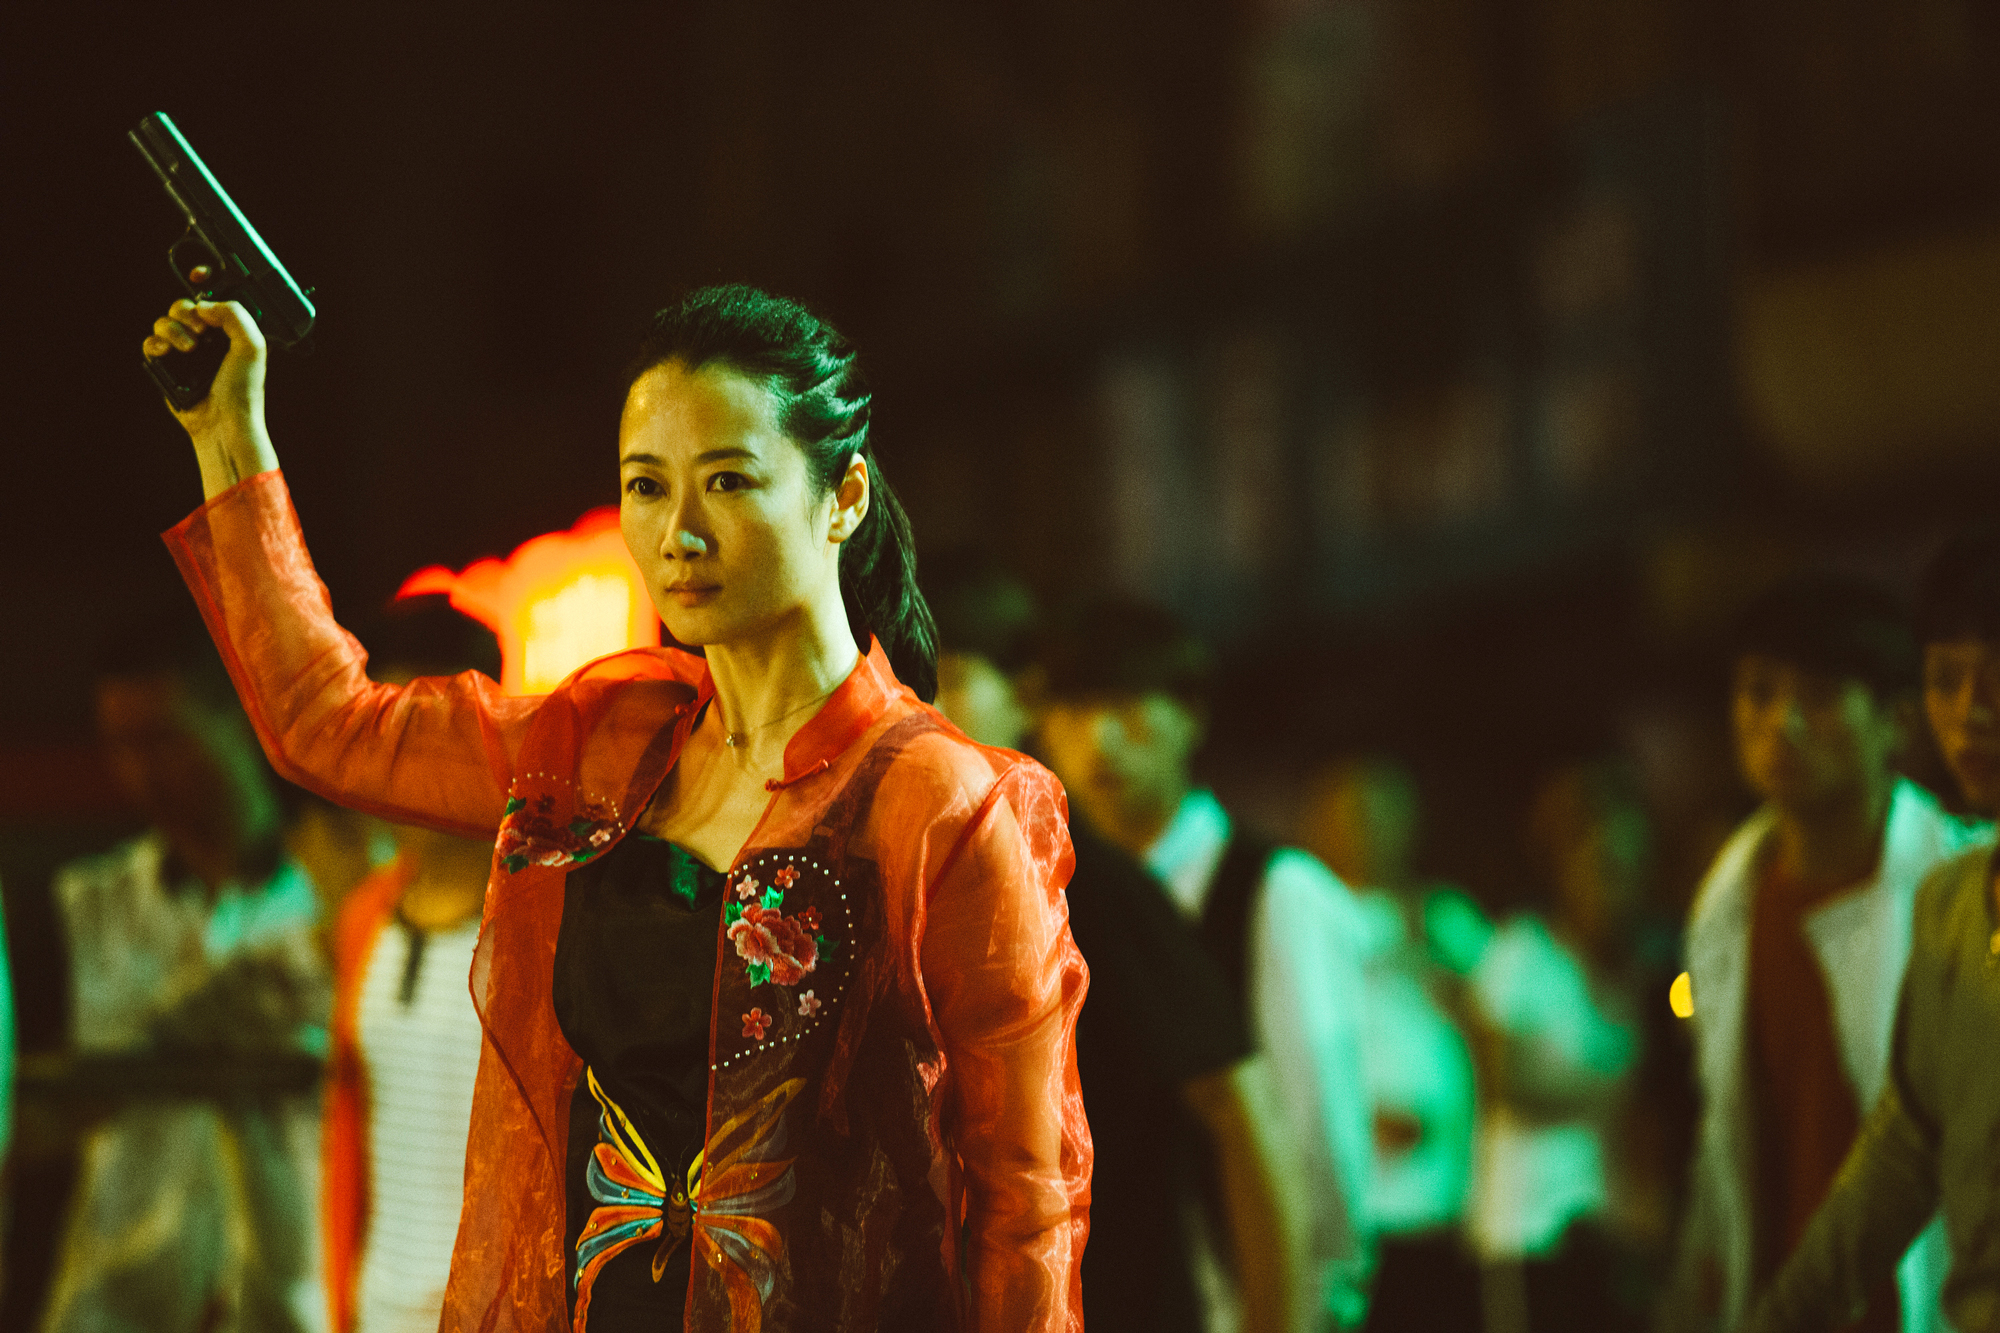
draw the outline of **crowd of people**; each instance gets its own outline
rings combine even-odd
[[[1147,1105],[1200,1104],[1183,1062],[1206,1044],[1182,1043],[1135,1076],[1150,1021],[1188,1034],[1214,1030],[1218,980],[1248,1031],[1250,1058],[1278,1070],[1281,1096],[1245,1104],[1272,1115],[1270,1170],[1309,1183],[1304,1280],[1323,1326],[1418,1330],[1985,1329],[2000,1319],[1990,1247],[1992,1080],[1976,1070],[2000,939],[1990,866],[2000,759],[2000,536],[1971,532],[1936,553],[1914,608],[1868,580],[1824,571],[1796,575],[1750,602],[1730,639],[1729,719],[1740,775],[1761,804],[1716,854],[1684,927],[1659,913],[1648,889],[1651,819],[1630,767],[1609,757],[1558,766],[1534,791],[1524,832],[1548,889],[1544,907],[1494,919],[1465,891],[1415,874],[1421,799],[1407,769],[1382,754],[1335,756],[1309,782],[1289,850],[1243,827],[1190,776],[1211,689],[1203,646],[1161,609],[1118,597],[1085,600],[1042,626],[1028,591],[994,563],[949,564],[932,582],[941,638],[940,706],[978,739],[1034,750],[1065,782],[1080,853],[1070,890],[1073,927],[1094,973],[1086,1025],[1123,1026],[1115,1065],[1078,1038],[1085,1099],[1106,1152],[1128,1118],[1117,1100],[1144,1086]],[[1157,1205],[1126,1221],[1119,1175],[1100,1175],[1084,1305],[1098,1327],[1238,1328],[1250,1270],[1239,1261],[1232,1286],[1202,1250],[1232,1225],[1184,1162],[1180,1246],[1166,1243]],[[1136,921],[1135,874],[1180,920],[1179,951],[1151,942],[1147,967],[1098,966],[1142,935],[1098,926],[1096,912]],[[1127,1285],[1170,1290],[1194,1275],[1206,1308],[1134,1321]],[[1897,770],[1927,725],[1957,789],[1931,793]],[[1676,1084],[1692,1081],[1697,1123],[1675,1133]],[[1147,1236],[1143,1262],[1121,1245],[1128,1231]]]
[[[1751,601],[1730,641],[1729,729],[1758,809],[1719,850],[1683,924],[1650,893],[1653,823],[1631,768],[1609,755],[1559,765],[1533,790],[1522,834],[1547,893],[1511,913],[1422,873],[1422,789],[1395,754],[1330,754],[1302,787],[1294,828],[1263,829],[1197,778],[1217,684],[1210,650],[1165,608],[1107,593],[1044,608],[1004,561],[958,553],[915,570],[910,533],[867,443],[868,398],[845,340],[795,303],[725,287],[663,312],[632,373],[619,442],[625,533],[676,646],[600,660],[545,700],[501,696],[492,639],[442,606],[380,621],[361,645],[332,622],[261,424],[262,345],[238,310],[178,303],[146,348],[170,356],[213,327],[233,338],[210,404],[186,414],[210,500],[170,538],[204,617],[123,632],[98,659],[99,739],[148,831],[56,876],[71,962],[74,1059],[100,1089],[41,1322],[46,1333],[398,1333],[421,1329],[1089,1329],[1199,1332],[2000,1329],[2000,1081],[1984,1051],[2000,1017],[2000,920],[1989,818],[2000,811],[2000,534],[1966,532],[1936,552],[1912,601],[1845,573],[1799,574]],[[1956,788],[1929,792],[1897,767],[1922,727]]]

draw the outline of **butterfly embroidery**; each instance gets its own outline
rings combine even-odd
[[[661,1238],[652,1260],[652,1279],[660,1281],[667,1261],[690,1232],[693,1211],[688,1188],[676,1182],[671,1189],[659,1164],[625,1113],[603,1090],[592,1070],[585,1069],[589,1090],[600,1107],[600,1141],[593,1149],[586,1176],[587,1191],[596,1203],[576,1243],[574,1333],[585,1333],[592,1288],[599,1272],[614,1255],[646,1241]]]

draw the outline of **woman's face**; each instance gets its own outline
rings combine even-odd
[[[857,526],[867,507],[865,464],[857,460],[832,494],[821,494],[812,483],[803,449],[779,429],[775,397],[758,381],[714,363],[692,372],[679,362],[668,362],[641,375],[627,398],[620,425],[621,531],[663,621],[678,642],[704,648],[782,631],[831,596],[837,603],[839,545]]]

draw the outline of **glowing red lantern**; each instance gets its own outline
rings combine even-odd
[[[417,571],[403,583],[396,597],[445,593],[453,607],[486,625],[498,637],[503,661],[502,687],[510,694],[547,694],[574,669],[593,659],[631,647],[659,645],[661,627],[639,571],[621,539],[615,505],[586,512],[569,530],[531,538],[504,560],[485,558],[456,573],[439,565]]]

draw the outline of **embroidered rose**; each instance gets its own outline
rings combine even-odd
[[[517,798],[508,803],[507,815],[498,835],[496,853],[502,866],[512,874],[530,866],[565,867],[585,862],[603,851],[616,838],[617,822],[604,807],[586,803],[578,806],[573,817],[565,823],[557,821],[554,796],[543,794],[530,803]]]
[[[728,926],[727,933],[739,956],[745,960],[752,985],[760,985],[769,980],[785,986],[793,986],[816,967],[819,954],[818,942],[813,935],[797,921],[784,917],[778,907],[753,903],[743,908],[740,915]]]
[[[771,1017],[759,1008],[754,1008],[742,1016],[742,1035],[746,1038],[762,1041],[771,1023]]]
[[[810,1017],[816,1013],[821,1007],[821,1003],[815,996],[813,990],[808,989],[799,996],[798,1012],[801,1016]]]
[[[789,889],[796,881],[798,877],[798,872],[792,865],[786,865],[778,870],[773,877],[775,883],[782,889]]]

